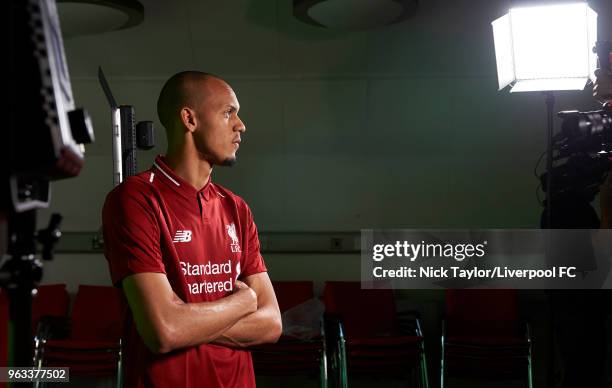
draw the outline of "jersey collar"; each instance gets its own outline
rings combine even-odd
[[[155,159],[152,169],[158,171],[160,179],[164,180],[168,185],[178,193],[187,198],[191,199],[201,194],[205,200],[209,200],[212,196],[211,194],[213,191],[211,177],[209,179],[202,189],[198,190],[189,183],[176,174],[166,163],[165,155],[158,155]]]

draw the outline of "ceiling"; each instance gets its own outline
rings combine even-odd
[[[165,77],[179,70],[190,68],[212,72],[228,77],[314,77],[410,75],[415,76],[495,76],[494,57],[490,24],[492,20],[504,14],[511,4],[511,0],[421,0],[420,9],[414,17],[398,24],[362,32],[340,32],[303,24],[292,17],[292,0],[240,0],[224,1],[198,0],[141,0],[145,10],[144,23],[133,28],[118,31],[64,39],[72,77],[94,77],[98,65],[102,65],[110,77]],[[65,17],[74,18],[79,16],[76,9]],[[603,0],[592,0],[591,3],[596,9]],[[96,18],[89,14],[80,16],[87,20]]]
[[[97,65],[102,65],[110,77],[164,77],[184,69],[199,69],[219,74],[229,78],[330,77],[409,75],[414,76],[495,76],[495,69],[490,22],[503,14],[508,7],[508,1],[490,0],[422,0],[420,9],[414,17],[399,24],[363,32],[340,32],[303,24],[292,17],[291,0],[236,0],[223,2],[202,0],[180,0],[176,1],[142,0],[145,11],[145,21],[137,27],[118,31],[64,39],[72,78],[95,77]],[[73,11],[69,17],[77,17]]]

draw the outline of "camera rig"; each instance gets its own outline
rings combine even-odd
[[[539,176],[543,190],[554,199],[578,198],[589,202],[593,200],[612,165],[612,102],[604,102],[601,110],[585,112],[574,110],[558,112],[558,116],[562,119],[561,131],[553,137],[554,165],[551,171],[552,177],[552,186],[548,188],[548,171]]]
[[[607,101],[603,102],[601,110],[583,112],[572,110],[558,112],[558,116],[562,119],[561,131],[552,137],[552,161],[549,165],[546,172],[540,175],[541,186],[548,197],[544,204],[557,200],[568,200],[577,199],[582,201],[591,202],[597,194],[609,171],[612,167],[612,96],[603,96]],[[599,41],[592,50],[597,53],[600,71],[611,74],[612,48],[612,43],[607,41]]]
[[[50,205],[50,181],[78,176],[85,160],[84,145],[92,142],[94,138],[91,122],[86,111],[75,107],[55,0],[10,0],[1,15],[3,32],[2,37],[7,44],[9,73],[7,78],[9,102],[3,107],[7,121],[5,130],[1,132],[3,150],[0,154],[0,244],[0,285],[9,295],[13,342],[11,358],[14,366],[32,366],[31,307],[32,297],[43,274],[42,263],[37,257],[39,243],[43,246],[42,259],[51,260],[53,247],[61,235],[59,228],[62,216],[54,214],[47,229],[36,232],[36,210]]]

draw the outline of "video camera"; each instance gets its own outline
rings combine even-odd
[[[543,190],[548,193],[554,198],[580,198],[589,202],[593,200],[612,165],[612,102],[606,102],[600,111],[580,112],[575,110],[558,112],[558,116],[562,119],[561,131],[553,137],[553,141],[555,154],[553,160],[558,163],[552,168],[552,191],[547,188],[548,171],[540,176]]]
[[[603,103],[602,110],[583,112],[572,110],[558,112],[558,116],[562,119],[561,131],[553,137],[553,166],[551,170],[551,188],[548,187],[549,170],[539,176],[543,190],[553,200],[580,199],[590,203],[594,198],[612,166],[612,96],[605,96],[609,100]],[[612,50],[612,42],[598,42],[594,50],[598,55],[600,70],[610,72],[610,65],[609,57]]]

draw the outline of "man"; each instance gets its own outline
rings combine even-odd
[[[593,89],[593,95],[599,102],[612,101],[612,51],[608,56],[608,69],[598,69],[595,71],[596,79]],[[612,174],[608,172],[608,176],[600,190],[600,203],[601,223],[600,227],[604,229],[612,229]]]
[[[572,388],[580,386],[597,387],[605,387],[606,355],[606,319],[609,309],[609,290],[548,290],[554,316],[554,327],[559,351],[564,369],[563,388]],[[612,174],[608,173],[607,180],[600,186],[600,220],[593,209],[589,204],[569,204],[559,210],[555,227],[570,229],[586,228],[591,229],[612,229]],[[593,90],[593,96],[601,102],[612,99],[612,74],[604,69],[598,69],[595,74],[597,78]],[[609,61],[612,66],[612,53]],[[607,232],[602,238],[607,238]]]
[[[165,83],[158,100],[158,116],[166,130],[168,146],[166,155],[157,157],[152,168],[128,179],[108,194],[103,212],[105,250],[113,283],[123,289],[130,308],[124,334],[125,387],[255,387],[251,355],[243,347],[277,340],[281,332],[281,321],[277,301],[261,255],[257,232],[250,210],[241,198],[210,180],[213,165],[233,165],[245,126],[238,116],[239,106],[235,93],[228,84],[219,78],[205,73],[189,71],[176,74]]]

